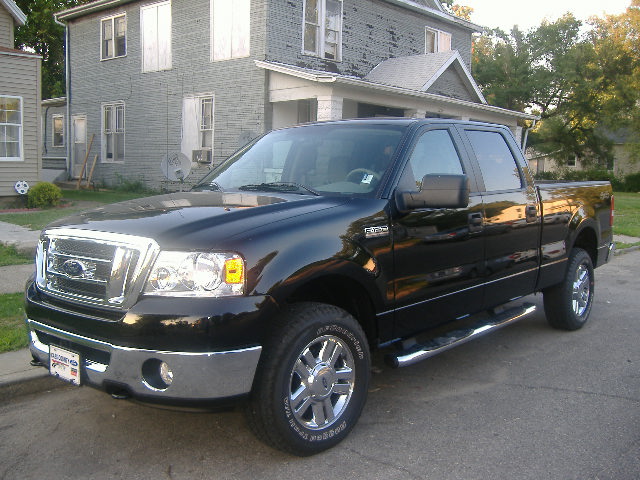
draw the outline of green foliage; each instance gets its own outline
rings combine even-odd
[[[555,160],[578,156],[582,163],[592,166],[610,166],[613,159],[611,133],[626,129],[636,138],[640,135],[640,10],[640,0],[632,0],[632,6],[624,14],[593,20],[592,26],[586,27],[569,13],[554,22],[544,21],[541,25],[524,33],[516,27],[508,34],[500,30],[491,30],[475,41],[473,53],[473,72],[489,103],[505,108],[540,114],[541,120],[529,137],[529,145],[540,152],[553,155]],[[632,158],[640,158],[640,145],[630,146]]]
[[[64,28],[54,22],[54,13],[90,1],[88,0],[16,0],[16,4],[27,16],[27,22],[22,26],[17,27],[15,35],[15,42],[16,48],[28,49],[42,56],[42,99],[61,96],[65,94],[64,41]]]
[[[27,196],[28,196],[27,204],[29,208],[37,208],[48,207],[57,205],[62,197],[62,192],[59,187],[49,182],[38,182],[36,185],[29,189]]]
[[[640,173],[636,173],[625,176],[624,183],[624,191],[640,193]]]
[[[116,173],[116,178],[117,180],[115,184],[112,188],[117,192],[125,193],[144,194],[150,194],[155,193],[148,188],[145,184],[144,180],[140,178],[135,179],[131,178],[126,178],[121,175]]]

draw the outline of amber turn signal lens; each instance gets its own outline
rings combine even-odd
[[[244,264],[242,258],[233,258],[225,261],[224,278],[225,283],[230,284],[239,284],[243,283],[244,279]]]

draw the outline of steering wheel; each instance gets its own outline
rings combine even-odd
[[[365,175],[369,175],[372,177],[370,181],[365,183],[371,184],[374,180],[378,182],[381,178],[379,174],[371,170],[364,168],[356,168],[349,172],[346,176],[346,180],[350,182],[359,184],[363,183],[364,178]]]

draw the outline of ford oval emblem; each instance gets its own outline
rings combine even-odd
[[[62,270],[66,275],[70,277],[78,278],[84,277],[86,268],[84,264],[80,261],[72,259],[65,261],[62,265]]]

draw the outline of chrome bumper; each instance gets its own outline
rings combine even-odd
[[[45,365],[49,365],[49,345],[43,341],[44,337],[61,340],[61,347],[73,350],[76,345],[80,351],[88,349],[97,352],[97,356],[107,360],[99,361],[93,360],[82,354],[81,383],[101,388],[118,385],[135,397],[191,401],[203,401],[227,398],[248,393],[251,388],[262,347],[258,346],[250,348],[228,351],[197,353],[145,350],[118,346],[73,334],[27,319],[30,339],[30,350],[33,356]],[[173,373],[173,382],[167,388],[156,388],[143,375],[143,365],[158,361],[168,363]]]

